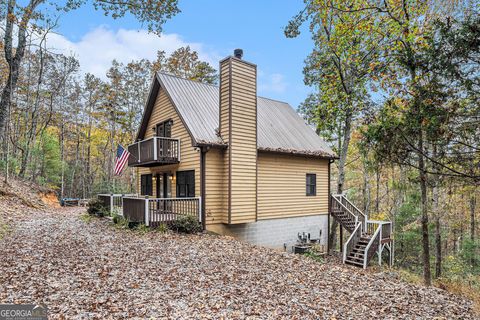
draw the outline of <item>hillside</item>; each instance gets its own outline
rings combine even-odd
[[[361,319],[384,318],[390,319],[417,318],[474,319],[471,302],[436,288],[427,288],[403,282],[392,272],[374,272],[341,265],[333,261],[322,264],[306,257],[284,253],[243,243],[227,237],[204,235],[186,236],[153,232],[144,233],[114,228],[107,219],[84,219],[84,208],[53,208],[44,203],[45,194],[51,194],[48,190],[20,182],[15,182],[9,192],[4,191],[0,199],[3,218],[14,215],[13,227],[0,241],[0,284],[0,303],[29,303],[33,301],[47,304],[52,318],[92,317],[97,318],[143,318],[148,317],[167,318],[260,318],[311,319],[322,318],[337,319],[350,318]]]

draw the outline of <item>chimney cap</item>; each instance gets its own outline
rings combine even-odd
[[[243,50],[241,49],[235,49],[234,52],[234,57],[239,58],[237,59],[242,59],[243,55]]]

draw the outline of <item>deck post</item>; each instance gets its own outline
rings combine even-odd
[[[390,239],[390,267],[393,267],[394,263],[394,240],[392,239]]]
[[[178,162],[182,161],[181,160],[181,141],[180,139],[177,140],[178,142],[177,150]]]
[[[153,145],[154,159],[155,161],[158,160],[157,153],[157,138],[155,135],[153,138]]]
[[[110,195],[110,214],[114,213],[113,212],[114,200],[114,196],[112,192]]]
[[[138,163],[142,162],[141,161],[141,155],[140,151],[141,149],[140,147],[141,141],[138,141],[137,144],[138,156],[137,161],[138,159]]]
[[[380,267],[382,264],[382,253],[383,249],[382,238],[382,234],[383,224],[379,224],[380,231],[379,234],[380,239],[380,243],[378,247],[378,261]]]
[[[199,221],[203,226],[202,213],[202,198],[200,195],[199,200],[198,213],[199,217]]]
[[[150,219],[149,214],[149,200],[148,196],[145,196],[145,211],[144,215],[145,225],[148,226],[149,226]]]

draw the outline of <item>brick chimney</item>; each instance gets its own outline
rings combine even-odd
[[[243,223],[256,221],[257,201],[257,118],[257,78],[256,65],[242,60],[243,50],[235,49],[234,56],[230,56],[220,61],[220,124],[219,131],[222,139],[229,144],[225,154],[225,172],[228,177],[227,184],[228,198],[226,202],[229,224]]]

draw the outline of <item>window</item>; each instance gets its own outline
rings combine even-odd
[[[306,174],[306,196],[316,196],[316,174]]]
[[[152,174],[144,174],[146,175],[141,175],[141,195],[148,195],[152,196],[153,195],[152,180]]]
[[[176,177],[177,183],[176,181],[177,187],[177,194],[176,196],[180,198],[183,197],[195,197],[195,172],[196,171],[193,170],[189,171],[177,171],[177,179]]]
[[[172,120],[168,120],[161,123],[157,124],[156,129],[156,136],[161,137],[165,137],[170,138],[171,136],[171,129],[173,122]]]

